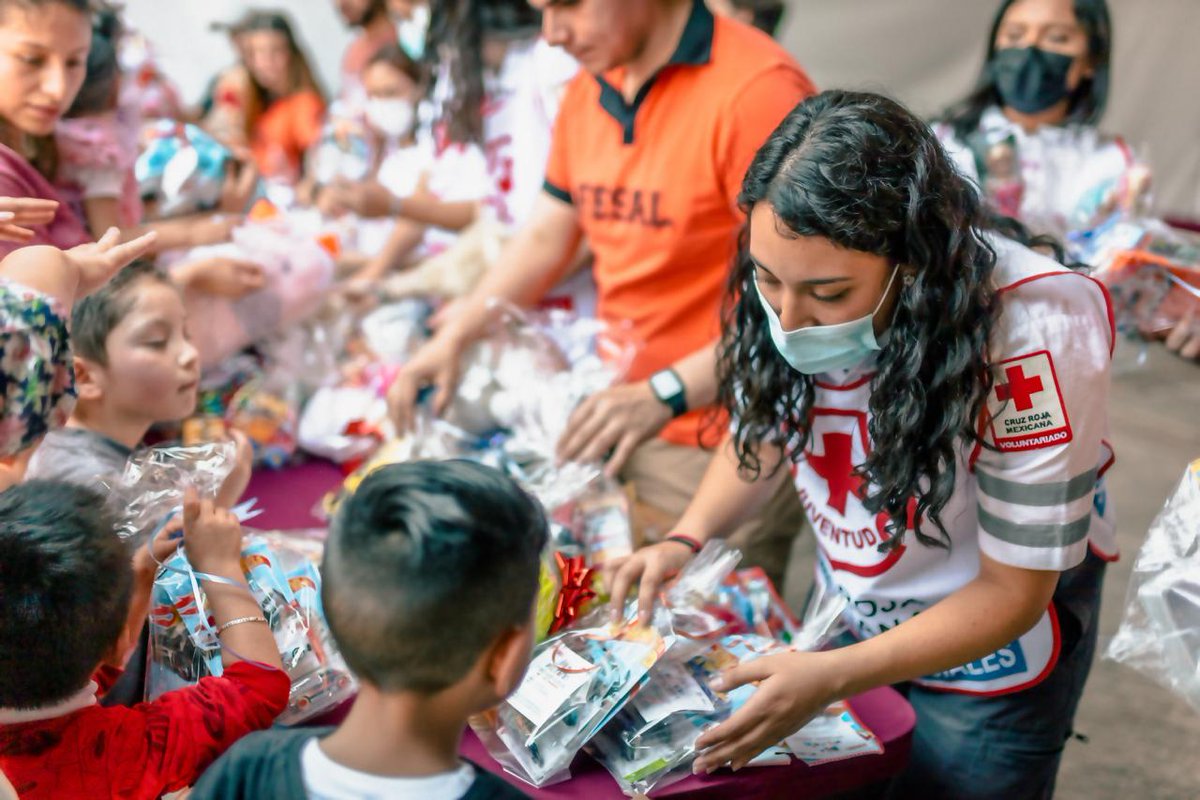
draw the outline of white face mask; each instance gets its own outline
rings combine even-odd
[[[426,39],[430,22],[430,8],[428,4],[422,3],[414,7],[409,18],[395,21],[398,37],[398,43],[407,55],[415,61],[421,61],[424,55]]]
[[[887,298],[898,271],[896,267],[874,311],[869,315],[844,323],[821,326],[811,326],[790,331],[784,331],[779,317],[763,295],[755,279],[755,289],[768,320],[771,338],[777,350],[794,370],[807,375],[818,374],[840,369],[849,369],[862,363],[875,352],[881,349],[874,332],[874,318]]]
[[[365,112],[370,125],[385,136],[396,139],[404,136],[411,132],[415,118],[415,109],[413,103],[407,100],[399,98],[372,98],[367,101]]]

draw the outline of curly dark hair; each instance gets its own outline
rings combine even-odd
[[[950,546],[940,515],[954,491],[957,457],[963,444],[981,442],[977,427],[994,381],[987,349],[1001,309],[992,281],[997,255],[981,232],[995,227],[976,190],[961,177],[927,125],[897,102],[876,94],[829,91],[807,99],[789,114],[758,152],[744,180],[738,203],[747,214],[761,201],[771,204],[781,229],[798,236],[820,236],[841,247],[885,257],[914,279],[899,292],[892,324],[871,383],[869,436],[874,448],[858,471],[868,489],[863,504],[873,513],[886,512],[891,536],[884,547],[897,546],[911,522],[922,545]],[[765,442],[787,447],[791,461],[800,461],[809,442],[809,418],[814,400],[814,378],[793,371],[772,344],[766,317],[755,295],[748,229],[744,231],[727,298],[719,364],[719,401],[735,418],[733,444],[743,472],[757,478],[764,469],[755,448]],[[921,519],[930,520],[941,533],[936,539],[921,530]],[[1019,226],[1006,221],[1004,231],[1025,239]],[[916,513],[910,522],[907,506],[916,497]]]
[[[441,114],[447,125],[450,140],[459,143],[484,143],[483,108],[485,100],[483,46],[485,37],[518,38],[535,35],[541,24],[541,14],[530,6],[526,0],[448,0],[431,4],[430,26],[425,51],[427,61],[447,61],[448,77],[453,86],[452,96]]]
[[[1113,36],[1107,0],[1074,0],[1073,7],[1076,18],[1088,37],[1088,56],[1094,73],[1089,77],[1085,77],[1069,99],[1068,121],[1093,125],[1098,124],[1106,109],[1110,79],[1110,66]],[[975,86],[968,95],[945,111],[941,119],[951,127],[961,140],[978,128],[982,116],[988,107],[1002,105],[990,65],[996,52],[996,38],[1005,15],[1016,0],[1001,0],[990,29],[985,61]]]

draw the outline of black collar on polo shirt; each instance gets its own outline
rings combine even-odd
[[[693,0],[693,7],[676,49],[668,62],[651,76],[636,94],[632,103],[627,103],[620,91],[599,75],[594,76],[601,87],[600,104],[622,126],[624,144],[633,144],[636,115],[641,105],[664,70],[673,66],[698,66],[707,64],[711,60],[715,21],[704,0]]]

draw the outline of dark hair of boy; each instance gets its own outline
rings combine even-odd
[[[24,709],[53,705],[80,690],[120,637],[129,603],[133,576],[129,550],[118,537],[102,496],[93,490],[64,482],[34,480],[14,486],[0,495],[0,647],[0,707]]]
[[[169,278],[148,261],[138,261],[121,271],[100,290],[77,303],[73,309],[70,330],[72,347],[76,354],[97,364],[108,366],[106,340],[113,330],[131,310],[136,300],[134,289],[142,280],[150,280],[173,286]]]
[[[117,84],[120,73],[117,49],[122,28],[119,16],[115,10],[103,6],[93,16],[92,39],[86,65],[86,78],[75,99],[65,115],[68,118],[92,115],[108,111],[115,107],[117,96]]]
[[[529,625],[538,584],[540,555],[547,539],[547,522],[540,504],[509,478],[493,468],[465,461],[423,461],[385,466],[368,476],[342,509],[332,527],[323,563],[323,601],[331,630],[351,670],[384,692],[411,691],[433,694],[460,681],[491,644],[505,631]]]

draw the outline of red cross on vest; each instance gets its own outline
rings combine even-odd
[[[1039,376],[1028,377],[1024,375],[1022,366],[1018,365],[1006,369],[1007,384],[997,384],[996,389],[998,398],[1002,401],[1014,400],[1016,411],[1025,411],[1033,408],[1032,396],[1043,391],[1044,387],[1042,380]]]
[[[848,497],[851,492],[858,494],[863,482],[861,477],[853,472],[852,451],[853,439],[850,434],[838,432],[822,433],[822,441],[824,453],[820,455],[808,454],[807,459],[813,470],[826,481],[829,491],[828,506],[844,515]]]

